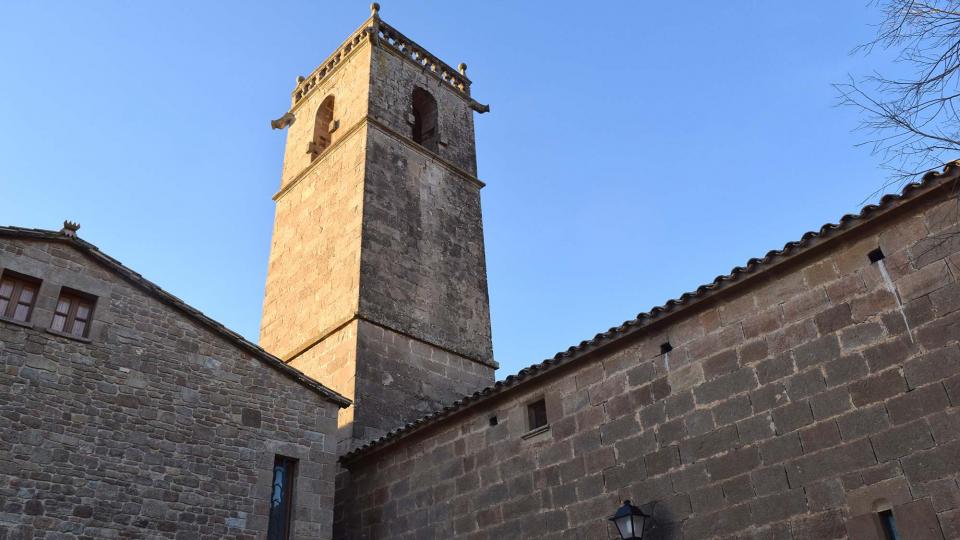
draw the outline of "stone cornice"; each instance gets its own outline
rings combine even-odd
[[[428,345],[469,361],[495,369],[499,369],[499,363],[494,360],[485,360],[468,356],[462,353],[429,340],[396,328],[384,322],[376,320],[370,316],[357,312],[342,320],[336,322],[320,332],[313,338],[308,339],[291,353],[281,359],[288,364],[309,350],[322,342],[354,321],[362,321]]]
[[[409,137],[398,132],[385,123],[367,115],[368,123],[376,127],[382,132],[403,143],[415,151],[438,163],[469,182],[473,183],[478,189],[485,187],[485,183],[474,175],[419,144],[415,142]]]
[[[295,186],[315,168],[321,163],[325,161],[332,155],[334,150],[338,148],[358,132],[366,125],[367,118],[363,117],[344,132],[343,136],[338,138],[328,147],[324,150],[322,154],[315,159],[300,172],[295,175],[286,185],[281,186],[280,190],[272,196],[273,201],[277,201]]]
[[[365,115],[348,129],[343,136],[334,141],[320,156],[306,167],[276,193],[272,196],[273,201],[278,201],[314,169],[331,155],[333,151],[358,132],[365,126],[372,125],[385,134],[405,144],[412,149],[424,155],[474,185],[479,189],[485,187],[485,183],[475,176],[433,152],[416,143],[408,137],[394,130],[384,123],[369,115]]]
[[[291,95],[291,106],[288,112],[295,112],[318,87],[325,80],[338,70],[367,41],[378,45],[383,49],[417,66],[443,83],[439,86],[446,88],[467,101],[472,109],[480,113],[489,112],[489,105],[482,104],[473,99],[470,94],[471,81],[465,76],[466,64],[460,64],[460,70],[455,70],[422,47],[382,20],[374,13],[307,77],[298,78],[298,83]]]
[[[321,82],[325,80],[335,72],[357,51],[361,48],[362,44],[373,34],[373,21],[375,17],[369,18],[355,31],[307,77],[298,78],[297,85],[291,95],[291,105],[290,112],[294,112],[318,87]]]

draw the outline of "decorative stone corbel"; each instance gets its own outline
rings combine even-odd
[[[271,128],[275,130],[278,129],[283,129],[293,124],[296,120],[295,116],[292,112],[288,112],[279,118],[270,122]]]

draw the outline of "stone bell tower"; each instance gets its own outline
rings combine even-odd
[[[262,347],[355,401],[352,407],[340,413],[341,452],[450,403],[493,382],[494,376],[480,201],[481,180],[477,180],[473,113],[490,110],[473,99],[463,63],[456,71],[381,20],[375,3],[370,18],[309,76],[298,78],[289,112],[271,125],[288,130],[280,190],[275,194],[276,211],[260,335]]]

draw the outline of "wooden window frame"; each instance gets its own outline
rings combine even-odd
[[[42,280],[10,270],[4,270],[0,276],[0,287],[2,287],[2,282],[11,281],[13,285],[9,298],[6,298],[7,302],[7,306],[0,314],[0,318],[23,323],[29,323],[32,317],[33,312],[40,290],[42,284]],[[29,303],[23,304],[21,301],[24,285],[32,285],[34,289],[32,298]],[[15,318],[17,307],[21,305],[27,305],[27,313],[24,319]]]
[[[546,429],[549,425],[549,420],[547,413],[546,400],[544,395],[531,401],[526,404],[527,422],[528,431],[532,432],[534,431]],[[538,423],[538,409],[542,406],[542,423]]]
[[[84,338],[88,337],[93,320],[93,316],[96,305],[97,297],[90,294],[66,287],[62,287],[58,297],[51,323],[51,330],[70,336]],[[78,320],[78,312],[80,305],[86,303],[88,310],[86,318],[79,318],[84,325],[83,330],[80,334],[73,332]],[[60,305],[65,298],[68,302],[67,312],[61,312]],[[57,317],[64,317],[62,328],[56,328]]]

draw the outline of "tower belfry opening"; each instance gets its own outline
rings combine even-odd
[[[331,134],[336,128],[336,123],[334,119],[334,107],[335,99],[333,95],[328,95],[320,105],[315,115],[314,135],[308,150],[311,155],[311,159],[315,159],[331,144]]]
[[[430,93],[419,87],[415,87],[412,96],[412,137],[413,141],[430,150],[437,152],[439,138],[437,102]]]

